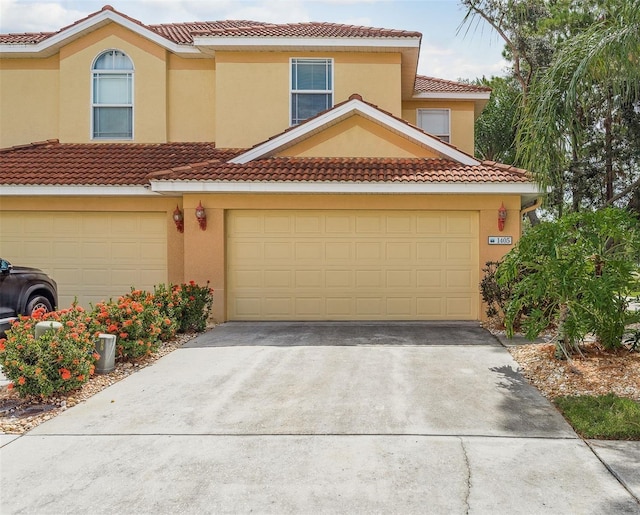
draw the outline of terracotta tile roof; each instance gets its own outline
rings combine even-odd
[[[281,24],[266,23],[251,21],[238,21],[224,20],[222,21],[183,23],[178,23],[159,25],[150,25],[149,28],[161,34],[168,39],[178,43],[192,43],[194,35],[202,36],[239,37],[280,37],[287,38],[291,37],[314,38],[378,38],[395,37],[420,38],[422,33],[410,31],[320,22],[316,22]]]
[[[258,160],[245,164],[230,164],[221,162],[199,163],[169,170],[155,172],[148,177],[152,180],[208,181],[237,182],[251,181],[272,182],[306,181],[354,182],[409,182],[422,183],[427,182],[444,183],[528,183],[530,179],[524,170],[492,162],[484,162],[477,166],[464,165],[454,161],[443,159],[419,158],[316,158],[277,157]]]
[[[490,92],[492,88],[474,85],[426,76],[417,75],[416,77],[414,89],[416,93],[446,92],[449,93],[467,93]]]
[[[280,182],[287,181],[371,182],[500,183],[530,183],[530,178],[524,170],[488,161],[475,166],[463,165],[452,160],[423,158],[307,158],[285,157],[266,158],[243,164],[228,164],[228,160],[240,153],[241,149],[218,149],[210,143],[120,144],[61,144],[54,140],[0,150],[0,185],[59,185],[138,186],[148,184],[150,180],[211,181],[235,182],[240,181]]]
[[[211,143],[122,144],[114,143],[78,144],[60,144],[56,139],[43,142],[0,150],[0,185],[143,185],[148,184],[147,175],[154,170],[178,167],[188,163],[195,163],[203,161],[228,160],[240,151],[231,149],[218,149]]]
[[[250,37],[289,37],[322,38],[326,37],[341,38],[368,38],[405,37],[410,38],[421,37],[421,33],[413,31],[379,28],[319,22],[284,24],[278,24],[241,20],[226,20],[146,25],[130,17],[106,4],[101,10],[91,14],[56,32],[48,32],[16,34],[0,34],[0,43],[7,44],[35,44],[87,20],[101,12],[109,10],[177,44],[193,44],[193,36]]]

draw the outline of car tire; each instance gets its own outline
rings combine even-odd
[[[29,299],[26,306],[25,313],[29,317],[33,312],[35,310],[39,308],[45,308],[45,312],[51,312],[53,309],[51,303],[45,296],[37,295],[30,298]]]

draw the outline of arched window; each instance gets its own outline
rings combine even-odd
[[[109,50],[100,54],[94,62],[92,69],[92,138],[97,139],[131,139],[133,135],[133,65],[129,57],[124,53],[118,50]]]

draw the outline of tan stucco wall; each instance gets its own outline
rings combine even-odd
[[[178,232],[173,221],[172,215],[177,203],[181,206],[181,199],[162,197],[149,198],[97,197],[40,197],[36,196],[22,197],[5,197],[0,201],[0,219],[3,211],[60,211],[83,212],[101,211],[120,212],[162,212],[166,213],[167,229],[167,248],[168,282],[179,283],[183,281],[184,273],[184,235]]]
[[[321,157],[380,157],[384,158],[395,157],[438,157],[435,153],[410,141],[370,120],[358,115],[353,115],[345,120],[281,152],[278,156]]]
[[[168,141],[174,142],[185,141],[215,141],[215,62],[212,58],[208,59],[184,59],[169,53],[168,86]]]
[[[132,60],[134,67],[134,105],[133,109],[134,125],[134,142],[158,143],[167,141],[167,78],[166,53],[164,49],[114,23],[110,23],[82,38],[70,43],[60,50],[60,128],[59,137],[61,142],[85,143],[92,141],[106,141],[91,139],[91,95],[92,81],[91,68],[94,60],[103,50],[116,49],[125,52]]]
[[[279,209],[402,210],[479,211],[479,278],[486,261],[498,259],[511,249],[513,245],[488,245],[489,236],[512,236],[514,245],[519,239],[520,225],[519,218],[520,200],[518,196],[510,195],[346,195],[224,194],[199,194],[184,196],[185,228],[185,280],[193,280],[200,284],[208,283],[215,290],[213,316],[218,322],[225,321],[227,316],[226,297],[224,212],[233,209]],[[195,216],[195,207],[200,201],[207,211],[207,228],[204,232],[199,228]],[[500,233],[497,228],[497,214],[502,202],[509,212],[504,231]],[[484,306],[478,314],[478,319],[484,319]]]
[[[475,118],[473,101],[447,101],[424,100],[420,101],[406,101],[402,103],[402,118],[412,124],[417,126],[417,110],[423,108],[428,108],[451,109],[450,117],[451,143],[461,150],[471,155],[474,155],[474,124]]]
[[[289,128],[290,98],[290,57],[334,58],[334,104],[347,100],[352,93],[359,93],[363,99],[399,116],[401,110],[400,54],[382,54],[323,52],[216,52],[216,142],[218,147],[224,148],[249,147]]]
[[[57,55],[44,59],[0,59],[0,149],[58,137],[59,64]]]

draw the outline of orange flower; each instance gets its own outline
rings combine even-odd
[[[39,367],[38,366],[35,370],[35,374],[36,376],[40,375],[40,374],[42,371],[43,370]]]
[[[58,370],[63,380],[67,380],[71,378],[71,372],[65,368],[62,368]]]
[[[75,325],[74,321],[70,320],[66,322],[66,326],[70,327],[74,327]]]
[[[130,319],[123,321],[123,325],[124,327],[128,327],[133,324],[133,320]]]
[[[112,333],[117,331],[118,330],[118,326],[115,324],[111,324],[107,329],[109,333]]]
[[[93,375],[95,371],[95,365],[91,364],[93,365],[90,365],[90,367],[89,371],[90,375]]]
[[[6,346],[5,345],[6,339],[2,338],[1,340],[0,338],[0,352],[4,352],[6,350]]]
[[[12,390],[14,387],[14,383],[12,382],[8,384],[7,387],[8,390]]]
[[[128,338],[129,334],[125,332],[121,332],[119,335],[119,336],[121,339],[125,339]]]
[[[93,353],[93,357],[95,361],[96,359],[96,361],[100,359],[100,355],[97,353]]]
[[[77,376],[77,379],[80,381],[84,381],[85,376],[81,374]]]
[[[18,379],[18,384],[20,385],[24,385],[26,381],[26,378],[24,376],[20,376]]]

